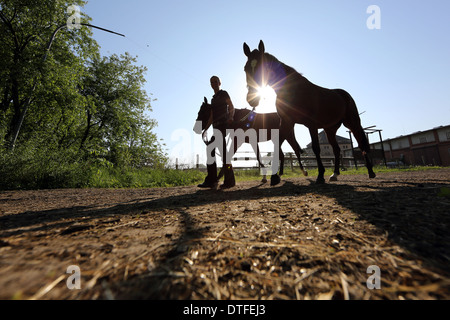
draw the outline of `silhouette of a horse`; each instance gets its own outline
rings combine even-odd
[[[235,108],[234,121],[230,124],[229,129],[237,130],[241,129],[245,132],[251,129],[255,129],[256,138],[257,142],[264,142],[272,140],[272,129],[280,129],[280,119],[277,113],[270,113],[262,114],[253,112],[247,109],[239,109]],[[206,132],[212,123],[212,109],[206,97],[205,97],[197,116],[196,123],[201,122],[201,127],[196,125],[193,130],[198,134],[202,134],[204,142],[208,144]],[[284,169],[284,154],[280,148],[285,140],[290,144],[296,155],[303,174],[306,176],[308,175],[307,171],[303,168],[300,156],[304,151],[302,150],[295,137],[294,131],[292,131],[283,138],[285,139],[280,140],[279,146],[280,170],[280,175],[283,175]],[[235,135],[233,146],[234,147],[233,156],[243,143],[250,143],[256,155],[259,165],[264,168],[260,155],[258,143],[252,144],[248,136],[243,139],[237,139]],[[266,129],[266,134],[261,136],[262,129]],[[266,182],[264,175],[263,182]],[[219,179],[221,174],[219,173]]]
[[[335,165],[334,174],[330,177],[330,181],[336,181],[339,174],[340,148],[336,140],[336,132],[343,123],[353,133],[365,157],[366,165],[370,178],[376,178],[371,161],[368,155],[370,151],[369,143],[362,127],[356,104],[350,94],[341,89],[329,89],[318,86],[312,83],[302,75],[273,56],[265,52],[265,46],[261,39],[258,49],[251,51],[248,45],[244,42],[244,52],[248,59],[244,69],[246,73],[248,89],[247,102],[253,107],[258,106],[260,98],[257,92],[258,88],[268,85],[273,88],[277,96],[276,104],[277,112],[281,119],[280,134],[281,140],[293,131],[295,123],[304,124],[309,130],[312,141],[312,147],[316,157],[319,172],[316,183],[325,183],[324,174],[325,170],[320,157],[320,148],[318,136],[318,129],[323,128],[333,149],[335,157]],[[280,182],[279,176],[275,174],[272,177],[272,185]]]

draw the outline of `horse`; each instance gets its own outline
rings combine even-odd
[[[280,134],[280,140],[292,133],[296,123],[305,125],[309,130],[312,141],[312,146],[317,162],[319,171],[316,183],[320,184],[325,183],[324,175],[325,171],[320,155],[320,148],[318,134],[318,129],[323,128],[333,149],[335,160],[334,174],[330,177],[330,181],[336,181],[340,173],[339,169],[340,159],[340,148],[336,140],[336,132],[342,124],[351,130],[357,141],[359,146],[363,153],[370,178],[376,178],[369,155],[370,151],[368,140],[363,129],[356,104],[351,95],[344,90],[324,88],[314,84],[293,68],[281,62],[274,56],[265,52],[265,43],[261,40],[257,49],[252,51],[245,42],[243,48],[248,60],[244,68],[246,75],[248,89],[247,100],[250,106],[254,108],[258,106],[260,98],[257,92],[258,88],[268,85],[273,88],[277,96],[276,103],[277,113],[281,119]],[[279,177],[275,172],[272,176],[272,185],[281,182]]]
[[[256,135],[256,142],[265,142],[277,138],[272,136],[272,129],[280,129],[280,119],[277,112],[261,114],[248,109],[239,109],[235,108],[234,121],[230,124],[229,128],[235,130],[242,129],[243,132],[253,129]],[[198,113],[194,130],[198,134],[202,134],[203,140],[206,144],[210,144],[206,137],[206,132],[212,123],[212,109],[206,97]],[[281,163],[280,168],[280,175],[284,174],[284,154],[282,151],[281,146],[285,140],[290,144],[296,155],[302,172],[304,176],[308,176],[308,172],[304,168],[301,162],[301,154],[304,153],[295,137],[294,130],[279,142],[279,158]],[[264,169],[264,165],[261,160],[258,143],[252,144],[248,136],[243,139],[237,139],[234,135],[233,152],[233,156],[243,143],[251,143],[257,158],[259,165]],[[261,135],[263,129],[266,129],[266,135]],[[264,175],[262,182],[267,182]],[[201,122],[201,127],[196,125]],[[218,173],[220,178],[222,173]]]

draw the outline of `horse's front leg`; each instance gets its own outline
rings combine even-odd
[[[324,174],[325,173],[325,169],[321,160],[320,155],[320,146],[317,128],[309,128],[310,134],[312,141],[312,147],[314,154],[315,154],[318,167],[318,176],[316,182],[317,184],[321,184],[325,183]]]
[[[283,125],[281,123],[280,129],[272,130],[271,139],[274,144],[274,155],[272,163],[272,167],[271,186],[275,186],[281,182],[280,176],[284,174],[284,155],[282,150],[281,145],[286,139],[287,134],[286,129],[283,129]],[[276,151],[279,152],[278,157],[276,157]],[[280,169],[280,175],[278,173],[278,169]]]
[[[252,143],[252,147],[254,148],[254,152],[256,153],[257,160],[259,164],[260,170],[261,170],[263,174],[263,177],[261,181],[263,183],[267,183],[267,179],[265,167],[262,161],[261,162],[261,157],[260,153],[259,146],[260,145],[256,144],[256,148],[255,148]],[[258,140],[259,142],[259,139]],[[261,169],[262,167],[262,170]]]
[[[272,159],[272,169],[271,182],[271,186],[274,186],[280,183],[281,181],[281,179],[279,175],[278,176],[279,162],[282,158],[281,153],[276,159],[275,154]],[[283,155],[283,159],[284,161],[284,157]],[[281,167],[282,169],[282,164]],[[282,175],[282,170],[281,173]]]
[[[339,151],[334,150],[335,160],[335,166],[333,175],[331,176],[330,177],[329,181],[338,181],[338,177],[340,174],[340,148]]]
[[[284,165],[285,157],[283,152],[280,146],[279,150],[280,154],[279,153],[280,165],[279,174],[281,177],[284,173]]]

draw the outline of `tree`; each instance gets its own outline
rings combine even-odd
[[[145,81],[144,74],[148,70],[144,67],[135,66],[136,59],[126,53],[120,56],[114,55],[110,57],[96,58],[90,63],[88,69],[82,82],[83,86],[80,90],[85,99],[85,123],[80,141],[80,149],[85,150],[89,153],[95,150],[103,150],[103,156],[115,165],[124,166],[139,166],[146,162],[153,165],[166,162],[156,135],[151,132],[157,125],[156,121],[147,117],[145,113],[152,111],[149,97],[143,88]]]
[[[43,83],[41,76],[52,67],[76,66],[81,64],[92,54],[98,50],[97,45],[91,37],[91,31],[86,28],[61,34],[53,47],[49,62],[43,63],[43,59],[50,38],[56,28],[67,21],[66,8],[73,4],[83,6],[86,2],[81,0],[69,1],[47,0],[43,1],[9,0],[11,1],[1,0],[0,15],[0,37],[2,44],[1,58],[2,81],[0,89],[0,97],[2,97],[0,104],[4,129],[2,138],[8,142],[12,141],[27,111],[28,106],[35,101],[29,101],[35,88],[43,85],[50,89],[47,83]],[[90,21],[89,17],[85,17],[86,21]]]
[[[90,28],[83,27],[78,30],[62,30],[54,40],[44,64],[44,57],[51,38],[56,29],[69,19],[67,8],[74,4],[82,7],[86,1],[80,0],[45,0],[41,1],[21,0],[0,0],[0,174],[9,173],[11,182],[28,171],[34,180],[39,176],[54,176],[58,170],[73,170],[76,166],[80,172],[97,160],[108,161],[117,166],[139,166],[145,164],[165,164],[166,157],[153,130],[158,123],[146,115],[151,112],[150,99],[143,88],[145,68],[136,66],[136,59],[127,54],[119,56],[101,57]],[[12,152],[9,148],[21,119],[24,119],[16,149]],[[90,18],[84,15],[81,23],[89,23]]]

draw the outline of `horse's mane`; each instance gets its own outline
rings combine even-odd
[[[281,65],[285,70],[287,75],[292,74],[297,74],[301,76],[303,76],[304,75],[293,68],[294,67],[289,66],[282,62],[277,59],[276,57],[269,53],[265,52],[264,55],[265,59],[273,63],[275,63]]]

